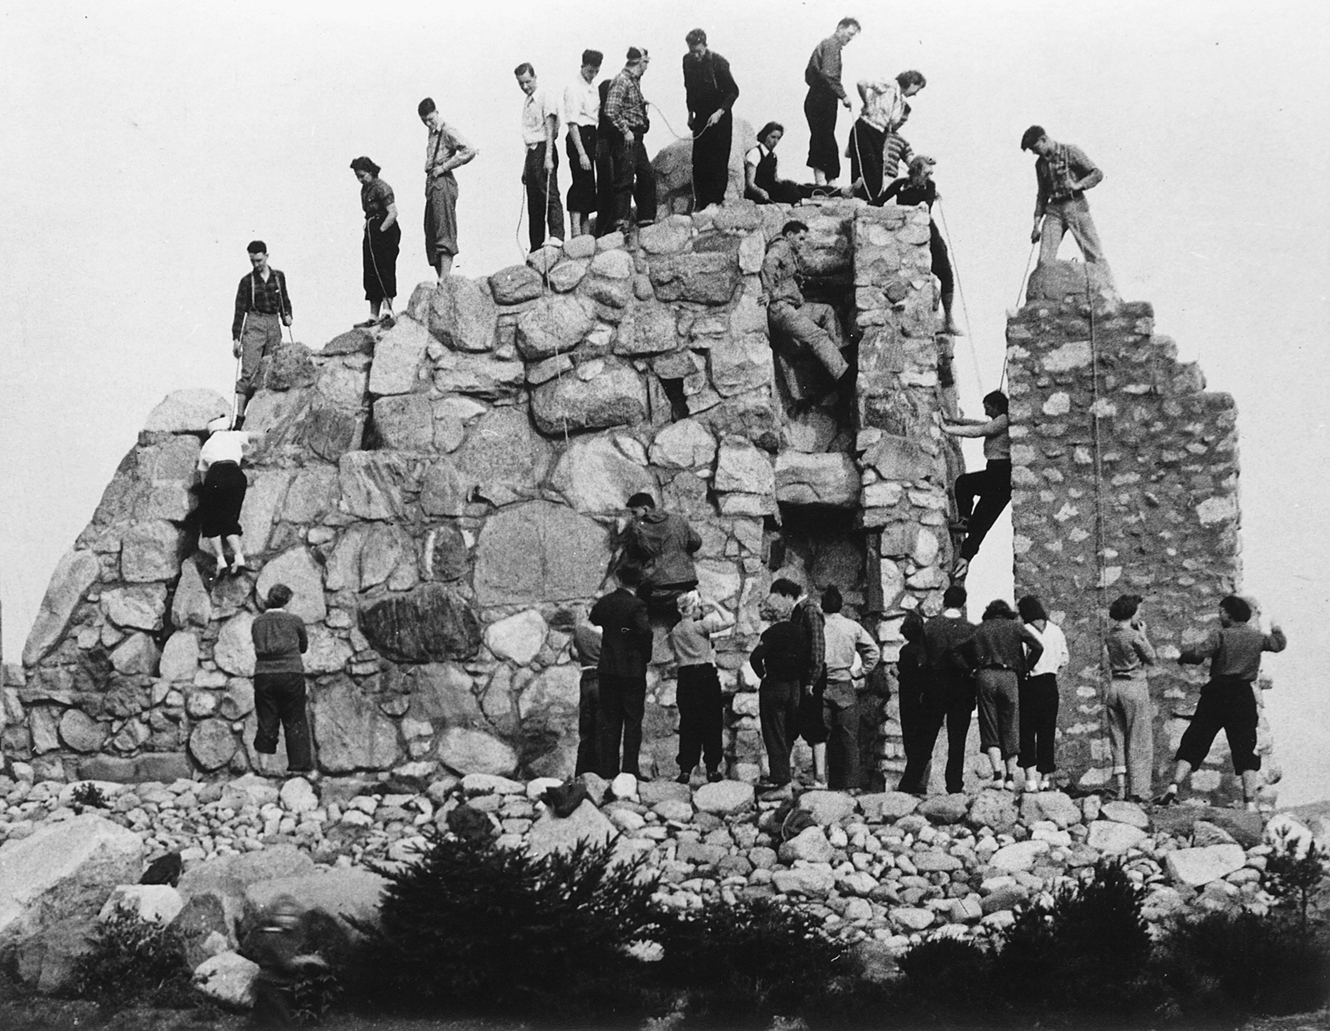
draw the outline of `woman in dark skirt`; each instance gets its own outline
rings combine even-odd
[[[391,187],[378,176],[380,167],[367,157],[361,156],[352,161],[350,166],[361,185],[361,202],[365,217],[362,245],[363,277],[366,299],[370,302],[371,318],[358,326],[368,326],[392,320],[392,304],[397,292],[396,281],[396,264],[399,251],[401,234],[394,194]],[[381,320],[379,312],[387,308]]]
[[[247,488],[247,479],[241,468],[244,446],[251,440],[251,434],[230,429],[230,421],[225,415],[208,423],[210,435],[200,451],[197,467],[204,477],[199,506],[201,542],[215,555],[217,575],[221,576],[231,568],[238,572],[246,568],[246,560],[241,549],[241,534],[240,515]],[[232,560],[229,566],[224,549],[228,546],[232,549]]]
[[[932,174],[936,162],[930,157],[919,155],[910,159],[908,177],[893,181],[882,194],[881,203],[894,199],[898,206],[916,206],[921,203],[927,204],[930,214],[930,248],[933,274],[938,277],[945,321],[942,333],[953,336],[964,335],[953,319],[954,277],[947,247],[931,215],[933,203],[940,198]]]

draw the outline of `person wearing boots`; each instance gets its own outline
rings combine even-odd
[[[250,273],[240,280],[236,294],[232,329],[233,356],[241,360],[240,375],[235,384],[236,406],[235,430],[241,428],[247,403],[257,389],[257,379],[263,357],[274,353],[281,343],[282,326],[292,326],[292,309],[284,273],[269,266],[267,244],[261,240],[253,240],[246,246],[252,268]]]

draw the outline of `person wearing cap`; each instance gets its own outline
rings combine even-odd
[[[813,169],[816,184],[822,186],[835,181],[840,175],[840,162],[835,132],[839,104],[850,110],[852,105],[841,82],[843,48],[860,32],[860,24],[855,18],[845,17],[839,22],[834,33],[819,43],[814,49],[805,70],[805,81],[808,87],[804,108],[810,135],[807,166]]]
[[[591,217],[598,209],[597,176],[598,132],[601,110],[600,90],[593,83],[601,68],[604,55],[596,49],[583,50],[578,80],[565,88],[563,99],[563,117],[567,128],[566,144],[571,182],[567,194],[566,202],[570,223],[570,237],[591,233]]]
[[[380,167],[366,156],[354,158],[350,166],[361,185],[361,204],[365,219],[362,242],[362,269],[365,294],[371,309],[371,318],[358,326],[365,327],[379,323],[381,310],[387,308],[382,321],[391,322],[393,302],[397,293],[396,264],[400,248],[401,233],[393,189],[379,177]]]
[[[200,450],[196,468],[203,476],[198,505],[201,543],[211,550],[216,559],[216,576],[223,576],[233,567],[237,573],[247,566],[242,550],[240,515],[247,489],[247,479],[241,467],[245,447],[252,442],[253,434],[231,429],[230,417],[222,416],[207,423],[209,437]],[[225,547],[231,548],[232,560],[228,565]]]
[[[514,69],[516,80],[525,97],[521,114],[521,131],[526,150],[522,179],[527,194],[529,239],[533,253],[544,245],[546,238],[546,223],[553,245],[562,246],[564,233],[563,212],[559,197],[557,140],[559,124],[559,111],[554,97],[538,86],[535,69],[531,63],[523,62]]]
[[[948,249],[935,221],[931,217],[933,205],[940,197],[932,176],[936,161],[931,157],[919,155],[910,159],[907,177],[893,181],[882,194],[881,204],[893,199],[898,206],[915,206],[925,203],[930,213],[930,239],[931,271],[939,280],[941,304],[944,312],[944,325],[942,332],[951,336],[964,335],[953,318],[954,280]]]
[[[645,48],[630,47],[627,52],[627,63],[608,88],[604,105],[605,116],[616,132],[610,142],[610,156],[613,172],[613,229],[625,230],[629,227],[632,204],[636,203],[636,219],[639,227],[653,223],[656,217],[656,191],[655,176],[642,138],[651,128],[639,81],[649,66],[649,54]]]
[[[683,59],[683,74],[688,112],[688,125],[693,134],[692,153],[692,171],[695,210],[723,203],[729,179],[729,163],[733,125],[732,108],[739,95],[739,89],[733,78],[728,60],[708,48],[707,33],[699,27],[686,34],[688,50]]]
[[[1021,149],[1036,153],[1037,198],[1030,242],[1040,244],[1039,263],[1055,261],[1064,234],[1071,232],[1087,264],[1104,262],[1103,249],[1084,193],[1102,181],[1103,173],[1079,147],[1052,141],[1042,126],[1032,124],[1021,137]]]
[[[261,240],[252,240],[246,248],[252,267],[250,273],[240,280],[236,293],[232,331],[234,357],[241,359],[240,375],[235,384],[237,429],[242,425],[247,402],[257,388],[257,379],[262,359],[276,351],[281,342],[281,327],[292,325],[292,309],[284,273],[269,266],[267,244]]]
[[[251,626],[251,635],[255,654],[254,701],[257,724],[254,746],[256,753],[275,755],[280,726],[285,738],[288,772],[311,775],[314,766],[306,704],[306,690],[302,654],[308,650],[308,639],[303,619],[285,609],[294,596],[291,587],[278,583],[268,591],[265,611],[255,617]]]
[[[427,259],[441,281],[451,273],[452,264],[458,252],[456,208],[458,187],[453,170],[472,161],[479,153],[458,132],[445,123],[432,98],[426,97],[418,104],[418,114],[428,131],[425,166],[426,198],[424,217],[424,234]]]
[[[639,594],[647,602],[652,615],[674,619],[676,615],[676,603],[679,596],[695,588],[699,582],[692,555],[701,548],[702,539],[683,515],[656,509],[655,499],[646,492],[638,492],[627,499],[626,506],[630,517],[624,530],[625,556],[643,570],[643,577]]]

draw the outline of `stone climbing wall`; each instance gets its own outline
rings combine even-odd
[[[946,474],[934,418],[933,298],[926,213],[831,201],[798,209],[811,231],[810,289],[825,291],[861,324],[860,397],[852,412],[821,404],[794,416],[776,384],[757,271],[790,210],[741,202],[692,216],[675,214],[634,237],[578,238],[485,278],[419,286],[394,328],[343,334],[317,352],[287,344],[267,363],[245,427],[262,433],[242,516],[246,555],[261,572],[210,582],[210,563],[195,552],[193,476],[205,424],[229,405],[210,390],[175,393],[153,412],[84,531],[58,567],[23,654],[24,673],[6,686],[5,756],[31,760],[40,776],[170,780],[193,772],[280,771],[284,763],[255,754],[250,625],[272,583],[289,583],[312,640],[306,659],[318,764],[327,774],[570,773],[575,752],[579,671],[567,647],[577,613],[601,592],[623,500],[644,489],[689,518],[704,539],[697,563],[703,589],[739,615],[735,633],[718,645],[733,775],[756,780],[761,756],[755,681],[744,663],[760,629],[758,606],[774,576],[796,574],[818,589],[834,581],[846,591],[847,609],[878,629],[892,653],[903,609],[937,601]],[[674,680],[668,648],[658,633],[645,726],[647,768],[674,773]],[[836,528],[833,541],[784,541],[785,527],[818,527],[823,513]],[[898,729],[889,718],[878,753],[889,771],[898,765]]]
[[[1150,304],[1121,302],[1107,279],[1090,266],[1061,262],[1035,269],[1023,308],[1010,319],[1007,329],[1013,453],[1013,517],[1016,594],[1037,593],[1068,636],[1072,660],[1063,678],[1057,760],[1080,787],[1097,787],[1110,781],[1112,758],[1101,703],[1103,680],[1100,659],[1108,604],[1122,592],[1144,596],[1143,615],[1161,660],[1149,679],[1156,709],[1154,763],[1158,785],[1167,781],[1174,752],[1205,678],[1204,670],[1175,663],[1186,634],[1216,625],[1218,599],[1241,587],[1236,409],[1230,395],[1208,392],[1198,364],[1178,362],[1175,342],[1156,333]],[[1227,747],[1221,736],[1207,763],[1191,776],[1189,790],[1202,796],[1227,797],[1235,789]],[[1268,776],[1277,780],[1267,724],[1262,718],[1260,741]]]

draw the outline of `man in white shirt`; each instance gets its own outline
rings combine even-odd
[[[563,100],[564,119],[567,127],[566,143],[571,181],[567,196],[571,237],[591,233],[591,215],[597,211],[597,189],[595,163],[600,113],[600,92],[593,83],[603,63],[603,53],[588,48],[583,51],[579,78],[565,89]]]
[[[536,251],[545,244],[547,223],[552,243],[561,246],[565,232],[557,178],[557,149],[556,144],[559,122],[558,108],[548,92],[538,87],[536,74],[532,65],[525,61],[514,70],[518,85],[526,96],[521,115],[521,131],[526,150],[522,180],[526,188],[528,204],[529,237],[532,251]]]
[[[858,771],[858,734],[859,712],[857,688],[880,661],[880,648],[869,633],[859,624],[842,613],[843,600],[838,588],[832,584],[822,592],[821,606],[825,616],[824,632],[826,673],[826,684],[823,694],[823,717],[828,730],[826,749],[827,784],[833,791],[860,787]]]

